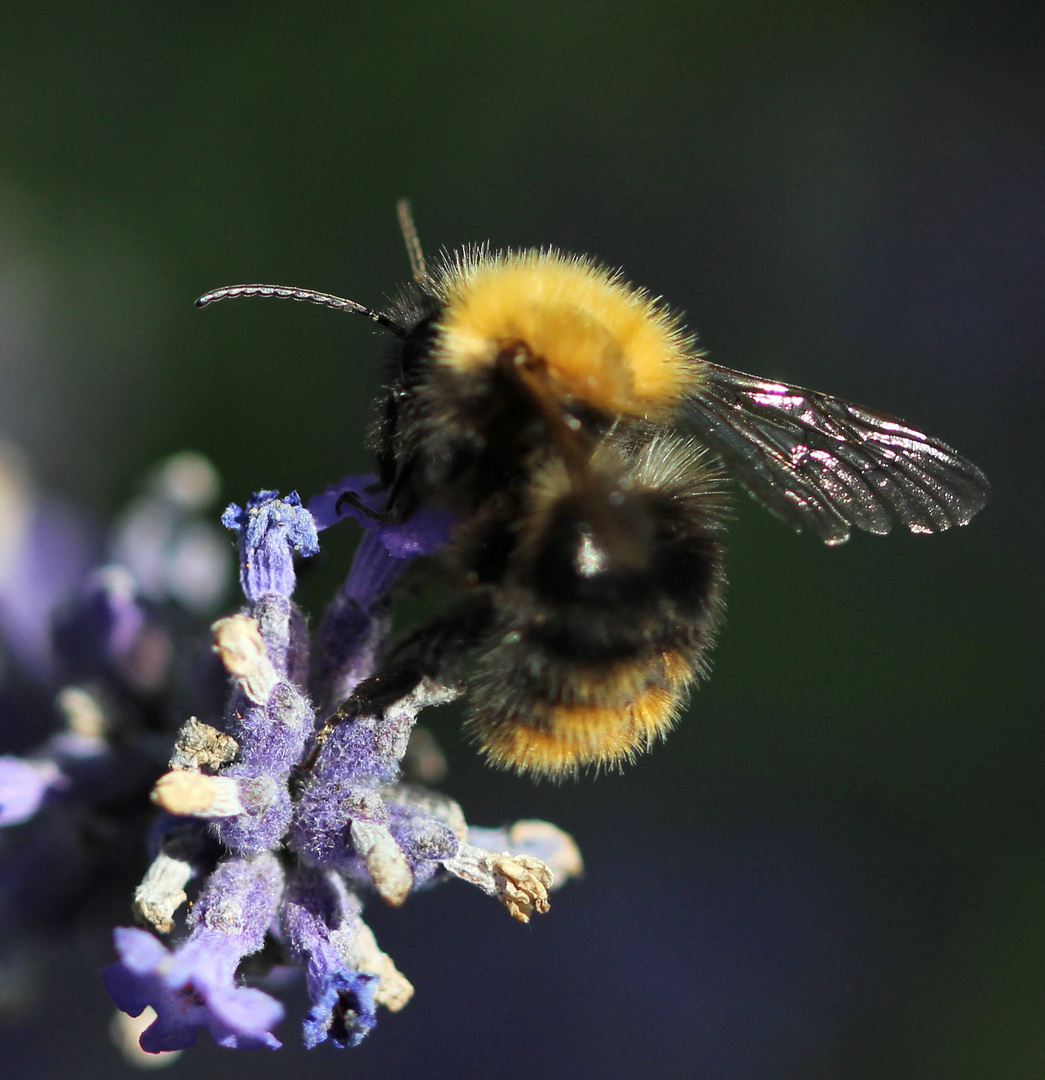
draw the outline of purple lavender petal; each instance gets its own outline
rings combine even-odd
[[[266,593],[274,592],[286,597],[292,594],[296,581],[292,556],[309,557],[319,551],[315,523],[310,513],[301,504],[296,491],[281,499],[276,491],[261,491],[252,496],[245,509],[231,503],[222,516],[222,524],[239,535],[240,579],[245,596],[253,603]]]
[[[405,562],[390,555],[375,529],[364,533],[344,584],[328,607],[316,636],[313,661],[317,696],[321,704],[332,707],[349,696],[356,685],[373,672],[377,654],[387,635],[390,618],[387,594],[405,567]]]
[[[149,932],[139,928],[117,927],[114,931],[114,945],[120,957],[119,961],[103,969],[102,974],[106,991],[110,994],[118,1008],[132,1016],[137,1016],[157,998],[157,989],[163,984],[157,972],[159,967],[170,955],[164,945]]]
[[[116,928],[113,939],[121,959],[102,971],[105,988],[120,1009],[136,1017],[149,1005],[157,1012],[157,1018],[139,1040],[143,1049],[152,1053],[183,1049],[196,1043],[200,1029],[206,1027],[219,1045],[237,1048],[277,1048],[281,1045],[269,1031],[283,1016],[282,1004],[257,989],[238,987],[232,981],[238,959],[205,943],[190,941],[172,953],[146,931],[133,928]]]
[[[406,559],[432,554],[444,545],[449,538],[455,518],[448,507],[422,507],[406,522],[380,526],[377,531],[390,554],[397,558]]]
[[[350,517],[369,530],[375,526],[388,552],[395,558],[406,559],[433,553],[446,543],[455,517],[447,507],[422,508],[407,521],[390,524],[378,524],[377,520],[342,497],[349,495],[378,516],[383,511],[387,497],[384,491],[372,492],[367,490],[377,479],[371,474],[355,474],[344,478],[308,501],[308,507],[316,522],[317,529],[322,530]]]
[[[376,1023],[376,1004],[374,999],[379,981],[379,976],[349,969],[329,970],[314,974],[310,965],[308,981],[312,1004],[303,1021],[303,1041],[308,1050],[328,1039],[339,1048],[358,1046]]]
[[[307,506],[315,521],[317,530],[321,531],[350,517],[365,526],[373,525],[374,521],[349,501],[340,501],[344,495],[352,495],[376,514],[381,514],[387,497],[384,492],[369,493],[366,489],[377,483],[374,474],[352,474],[327,487],[320,493],[309,500]]]
[[[358,923],[360,905],[337,876],[312,868],[300,870],[289,884],[282,922],[284,942],[291,956],[307,970],[306,982],[312,1005],[303,1021],[303,1036],[306,1047],[310,1049],[329,1038],[338,1047],[357,1046],[376,1023],[375,995],[379,977],[349,968],[331,936],[337,934],[341,944],[346,946],[354,938]]]
[[[0,826],[14,825],[26,821],[36,813],[49,790],[61,782],[62,777],[57,765],[50,761],[33,762],[10,756],[1,756],[0,761]]]
[[[362,610],[368,610],[385,597],[406,567],[406,559],[390,553],[382,538],[383,528],[368,530],[363,536],[357,549],[341,592],[346,597],[351,598]]]
[[[387,597],[410,559],[434,552],[446,543],[453,518],[445,508],[423,509],[407,522],[382,525],[350,502],[338,502],[344,494],[352,494],[355,499],[379,513],[385,503],[385,492],[367,492],[374,478],[368,475],[352,475],[332,486],[308,502],[320,529],[351,516],[366,529],[343,587],[329,606],[317,636],[314,660],[314,683],[320,703],[332,707],[349,696],[357,683],[372,673],[377,652],[388,631]]]
[[[241,958],[260,950],[276,912],[283,888],[283,872],[276,856],[268,852],[253,858],[230,858],[215,869],[192,912],[192,936],[172,953],[145,931],[119,927],[114,940],[121,959],[103,971],[105,985],[119,1007],[137,1016],[147,1004],[157,1012],[157,1021],[142,1035],[141,1044],[149,1053],[183,1048],[195,1042],[199,1028],[206,1027],[219,1045],[239,1048],[276,1047],[280,1044],[269,1030],[284,1015],[279,1002],[260,991],[235,985],[235,972]]]

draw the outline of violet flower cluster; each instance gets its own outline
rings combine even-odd
[[[226,538],[200,514],[217,495],[217,476],[209,463],[195,454],[178,454],[159,467],[115,526],[108,544],[82,513],[38,491],[21,454],[11,444],[0,442],[0,733],[6,753],[0,755],[0,1015],[17,1017],[43,1004],[49,966],[71,935],[94,950],[95,923],[123,917],[127,893],[146,864],[146,842],[155,814],[147,795],[166,760],[190,682],[198,708],[220,708],[222,684],[206,675],[215,665],[199,665],[193,643],[199,639],[199,620],[213,613],[227,590],[231,563]]]
[[[28,831],[49,813],[83,814],[115,800],[144,845],[146,787],[163,815],[151,828],[153,858],[133,895],[136,924],[115,930],[116,961],[103,971],[104,985],[121,1011],[152,1019],[139,1040],[149,1054],[185,1049],[206,1029],[220,1046],[275,1049],[284,1007],[273,995],[244,981],[277,967],[303,971],[310,1006],[302,1022],[305,1045],[355,1046],[373,1028],[378,1007],[401,1009],[414,991],[362,919],[363,904],[375,894],[391,906],[439,879],[458,876],[497,898],[521,921],[547,909],[549,890],[581,869],[570,837],[544,822],[521,822],[506,830],[470,830],[457,803],[424,784],[440,772],[441,755],[415,721],[422,708],[454,699],[460,690],[426,681],[379,716],[362,716],[325,729],[324,719],[373,671],[390,632],[391,589],[412,557],[433,553],[447,538],[448,520],[424,511],[406,524],[386,525],[353,508],[346,511],[366,527],[347,577],[314,633],[294,601],[295,559],[316,555],[319,531],[340,519],[344,492],[355,506],[371,504],[366,477],[352,477],[303,506],[298,496],[261,491],[242,508],[232,504],[221,520],[237,537],[244,609],[212,624],[212,647],[230,687],[223,707],[203,693],[171,743],[161,716],[170,699],[168,680],[153,678],[150,695],[124,685],[170,658],[178,643],[144,585],[151,568],[113,567],[90,576],[80,601],[53,629],[58,652],[78,654],[57,695],[70,719],[65,730],[28,756],[0,758],[0,822]],[[95,722],[90,753],[68,749],[91,715]],[[153,509],[153,535],[168,535],[173,527],[169,508]],[[166,745],[167,769],[157,780],[157,745]],[[137,709],[110,704],[121,687]],[[49,844],[52,831],[39,828],[30,847]],[[190,686],[207,684],[197,660]],[[126,551],[133,528],[120,533]]]

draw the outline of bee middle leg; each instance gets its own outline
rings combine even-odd
[[[314,766],[327,739],[340,723],[362,717],[383,716],[385,710],[409,695],[426,679],[450,686],[459,679],[462,660],[483,637],[491,625],[493,613],[490,604],[485,599],[468,601],[399,638],[392,646],[375,673],[358,684],[350,695],[324,722],[315,735],[312,748],[299,767],[306,771]]]

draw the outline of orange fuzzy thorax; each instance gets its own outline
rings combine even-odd
[[[505,348],[520,343],[547,365],[549,375],[564,395],[605,412],[659,420],[669,420],[698,376],[700,364],[676,318],[645,293],[625,283],[620,277],[589,261],[554,251],[507,252],[490,255],[480,249],[467,252],[445,269],[437,287],[445,306],[440,321],[440,362],[465,373],[491,365]]]

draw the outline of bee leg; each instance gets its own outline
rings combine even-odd
[[[389,520],[388,512],[376,511],[364,503],[361,497],[354,492],[346,491],[340,494],[335,503],[335,513],[340,517],[345,506],[350,506],[368,519],[380,524],[386,524]]]
[[[314,766],[328,737],[341,722],[365,716],[383,716],[384,711],[410,694],[426,679],[447,684],[453,683],[463,658],[486,633],[492,621],[493,611],[488,601],[483,598],[468,602],[406,634],[395,643],[377,672],[357,685],[350,696],[328,717],[315,735],[312,748],[300,765],[301,770],[308,771]]]

